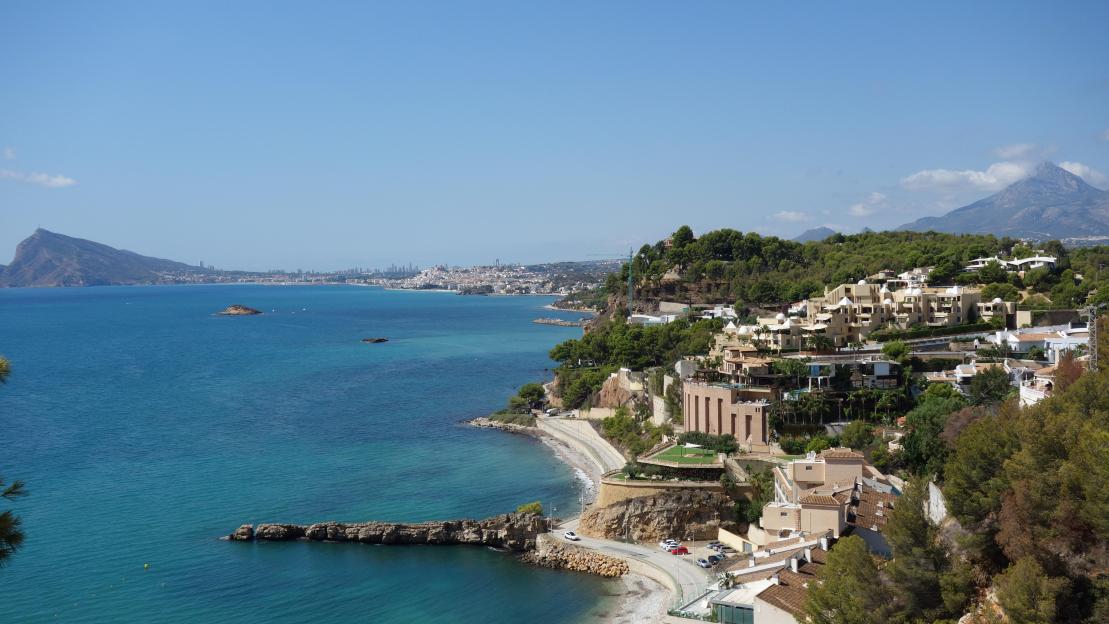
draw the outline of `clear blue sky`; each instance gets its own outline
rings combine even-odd
[[[1109,3],[909,3],[569,2],[320,3],[262,2],[33,2],[0,3],[0,264],[36,226],[153,255],[232,268],[337,268],[413,261],[421,264],[580,259],[655,241],[685,222],[699,232],[723,226],[789,236],[824,223],[845,231],[890,227],[986,196],[1044,158],[1062,162],[1102,189],[1109,185]]]

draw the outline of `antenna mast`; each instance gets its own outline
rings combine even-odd
[[[1098,306],[1092,305],[1087,308],[1088,317],[1088,336],[1089,346],[1088,350],[1090,355],[1089,362],[1089,370],[1095,373],[1098,369],[1098,337],[1097,318]]]
[[[627,297],[627,305],[629,318],[633,313],[632,303],[633,299],[633,256],[631,248],[629,248],[628,274]]]

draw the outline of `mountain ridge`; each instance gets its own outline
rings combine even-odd
[[[1091,186],[1080,177],[1050,162],[1040,163],[1032,174],[987,197],[939,216],[925,217],[895,228],[899,230],[921,231],[934,230],[939,232],[987,234],[1044,240],[1109,235],[1109,192]]]
[[[838,232],[825,226],[820,226],[806,230],[790,240],[801,243],[815,241],[822,241]]]
[[[23,287],[122,285],[153,283],[160,281],[162,272],[199,270],[198,268],[180,262],[143,255],[92,241],[68,236],[38,228],[32,235],[20,242],[11,263],[0,268],[0,286]]]

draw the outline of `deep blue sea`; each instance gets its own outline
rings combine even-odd
[[[384,546],[303,543],[245,544],[218,540],[244,522],[348,520],[414,521],[495,515],[534,499],[563,508],[574,507],[579,486],[571,470],[533,439],[458,424],[501,406],[520,384],[547,377],[548,349],[581,330],[532,324],[550,297],[468,297],[445,293],[386,291],[374,288],[235,285],[0,290],[0,353],[12,360],[13,374],[0,391],[0,476],[24,480],[31,495],[15,504],[28,536],[24,547],[0,572],[4,622],[506,622],[574,622],[596,616],[618,587],[585,575],[527,568],[505,554],[478,547]],[[212,314],[233,302],[263,309],[261,317],[221,317]],[[388,336],[388,344],[362,344],[366,336]]]

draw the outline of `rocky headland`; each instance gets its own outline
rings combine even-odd
[[[272,523],[254,525],[244,524],[226,537],[232,541],[289,541],[300,540],[325,542],[354,542],[370,544],[466,544],[488,546],[521,552],[535,549],[537,536],[546,530],[546,518],[533,514],[511,513],[480,520],[465,519],[461,520],[435,521],[415,524],[376,522],[353,523],[325,522],[307,525]]]
[[[218,315],[229,316],[237,316],[258,315],[263,313],[261,311],[250,307],[239,304],[233,304],[217,313]]]

